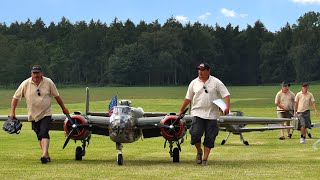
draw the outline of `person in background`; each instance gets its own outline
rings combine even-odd
[[[49,147],[50,141],[49,130],[51,123],[52,110],[51,105],[51,98],[54,97],[61,108],[64,114],[69,114],[69,110],[65,107],[56,87],[52,80],[48,78],[43,76],[42,69],[40,65],[34,65],[31,69],[31,77],[23,81],[18,88],[13,96],[11,104],[11,110],[9,116],[10,119],[14,119],[16,114],[15,111],[19,100],[20,100],[24,97],[26,101],[28,113],[28,121],[32,121],[32,128],[36,134],[39,141],[40,147],[42,150],[42,155],[40,159],[42,163],[52,162],[49,153]]]
[[[196,161],[197,164],[208,165],[208,159],[211,149],[214,148],[215,139],[219,132],[219,128],[217,122],[218,117],[219,119],[219,108],[212,101],[220,98],[220,97],[224,98],[226,104],[226,108],[224,111],[225,115],[229,113],[230,105],[230,93],[222,82],[218,79],[210,75],[210,67],[208,63],[202,63],[196,68],[198,71],[198,77],[193,80],[189,85],[185,98],[179,111],[180,116],[188,104],[192,101],[191,115],[195,116],[194,117],[189,131],[191,135],[191,144],[195,146],[197,150]],[[204,152],[201,146],[201,139],[204,133],[204,142],[203,140]]]
[[[318,111],[317,113],[316,103],[313,94],[308,91],[308,87],[309,87],[308,83],[303,83],[301,89],[301,91],[297,93],[295,97],[294,112],[294,116],[298,118],[299,122],[299,127],[301,131],[300,143],[306,143],[306,138],[307,128],[311,129],[310,107],[310,104],[312,104],[316,116],[318,117]]]
[[[295,94],[291,91],[289,89],[290,85],[291,84],[285,81],[280,84],[281,86],[281,90],[276,94],[275,99],[275,104],[277,108],[277,117],[280,118],[289,118],[293,117],[293,113],[294,105]],[[285,138],[284,133],[285,129],[281,129],[280,132],[280,140],[284,140]],[[287,137],[290,138],[292,137],[292,134],[290,133],[290,129],[286,129],[287,133]],[[290,121],[288,121],[284,123],[281,123],[282,127],[285,123],[286,127],[290,125]]]

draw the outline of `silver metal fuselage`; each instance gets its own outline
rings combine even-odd
[[[141,137],[142,133],[141,129],[137,128],[137,121],[136,112],[135,114],[131,107],[127,106],[115,106],[113,110],[113,113],[110,118],[109,135],[111,140],[118,143],[130,143],[135,141]]]

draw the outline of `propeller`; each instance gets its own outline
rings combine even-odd
[[[181,124],[177,123],[183,118],[186,113],[188,109],[187,107],[178,117],[174,122],[169,125],[164,124],[160,123],[159,124],[155,124],[155,126],[159,126],[157,127],[168,129],[167,132],[168,132],[172,131],[173,137],[174,135],[174,140],[176,143],[179,150],[180,151],[181,151],[180,142],[178,140],[177,133],[175,129],[176,126]]]
[[[78,131],[79,133],[79,128],[84,127],[91,127],[91,125],[87,124],[77,124],[75,120],[71,118],[72,117],[68,114],[65,114],[69,120],[71,124],[72,129],[69,133],[65,142],[63,146],[63,150],[65,148],[71,138],[71,137],[74,132],[74,131]]]
[[[66,116],[69,120],[71,124],[72,129],[69,133],[65,142],[63,146],[63,150],[65,148],[69,141],[73,132],[74,132],[75,129],[76,131],[77,125],[76,126],[75,122],[71,117],[69,114],[65,114]]]

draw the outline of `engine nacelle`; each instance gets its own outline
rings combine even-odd
[[[73,121],[74,121],[77,126],[77,129],[73,131],[71,135],[71,139],[76,140],[85,140],[87,137],[91,136],[91,131],[86,126],[84,127],[81,125],[86,125],[90,124],[90,123],[89,119],[85,116],[77,115],[72,115],[71,117]],[[68,118],[64,121],[64,131],[67,136],[71,131],[73,129],[72,124]]]
[[[162,124],[173,128],[167,128],[163,127],[159,128],[161,129],[162,136],[166,139],[171,141],[175,141],[180,139],[185,135],[186,131],[184,120],[180,119],[177,121],[178,116],[172,115],[170,115],[165,117],[159,122]],[[174,123],[176,124],[173,124]]]

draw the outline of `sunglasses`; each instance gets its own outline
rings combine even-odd
[[[209,93],[208,92],[205,86],[203,86],[203,88],[205,92],[205,93]]]
[[[40,91],[38,88],[37,91],[38,96],[41,96]]]

